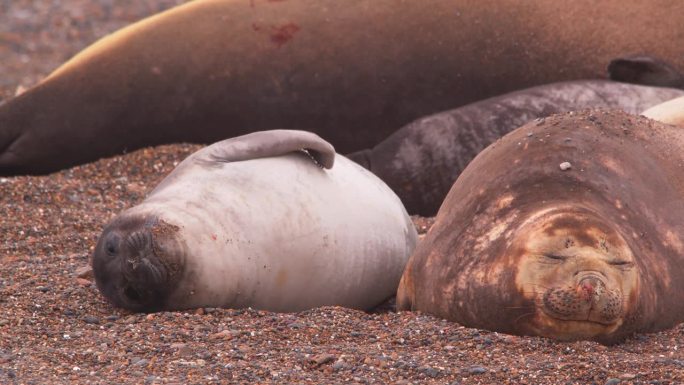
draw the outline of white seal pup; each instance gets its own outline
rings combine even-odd
[[[400,200],[384,183],[368,171],[336,153],[331,145],[311,132],[277,130],[250,134],[216,143],[189,156],[158,185],[142,203],[123,212],[106,227],[97,244],[92,263],[98,288],[114,305],[137,311],[185,309],[205,306],[238,308],[247,307],[275,311],[297,311],[325,305],[336,305],[360,309],[370,309],[395,294],[406,261],[416,245],[417,233]]]

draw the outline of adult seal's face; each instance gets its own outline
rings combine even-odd
[[[638,275],[633,255],[622,236],[607,223],[591,211],[573,207],[556,207],[539,211],[529,217],[515,233],[510,249],[506,251],[520,261],[515,280],[518,289],[531,304],[530,312],[521,318],[531,318],[525,322],[535,334],[569,340],[588,339],[612,333],[623,324],[627,311],[636,307],[628,304],[637,300]]]
[[[161,309],[175,288],[174,284],[178,281],[185,259],[185,245],[178,235],[178,227],[165,222],[155,217],[139,218],[132,216],[122,216],[109,225],[104,231],[98,242],[93,257],[94,272],[99,289],[117,306],[137,311],[155,311]]]

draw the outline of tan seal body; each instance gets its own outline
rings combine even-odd
[[[567,340],[585,339],[614,344],[634,332],[651,332],[671,327],[684,320],[684,176],[682,169],[684,137],[681,129],[618,111],[591,110],[579,113],[566,113],[528,124],[503,137],[478,155],[455,182],[439,212],[435,224],[413,254],[402,277],[397,298],[397,308],[420,310],[459,322],[468,326],[515,334],[538,335]]]
[[[642,112],[642,115],[655,120],[684,128],[684,96],[682,96],[662,103],[652,107]]]
[[[371,147],[398,128],[420,117],[506,92],[554,81],[604,77],[607,64],[615,57],[635,53],[651,54],[663,59],[680,71],[684,68],[684,56],[680,38],[684,33],[684,3],[677,0],[574,1],[570,2],[499,0],[299,0],[277,1],[253,0],[196,0],[141,21],[100,40],[63,65],[40,84],[0,106],[0,174],[45,173],[144,146],[173,142],[210,142],[255,131],[278,128],[312,130],[324,136],[343,154]]]
[[[204,306],[237,308],[250,307],[275,311],[296,311],[324,305],[335,305],[364,309],[376,306],[394,294],[406,262],[416,243],[417,233],[399,199],[374,175],[342,156],[335,156],[332,146],[315,135],[307,132],[279,130],[252,134],[216,143],[193,154],[176,167],[142,203],[121,213],[104,230],[93,255],[93,268],[97,284],[104,296],[118,306],[137,311],[196,308]],[[298,149],[306,148],[325,170]]]
[[[532,120],[556,113],[591,108],[611,108],[637,114],[645,109],[684,94],[684,90],[662,87],[652,87],[602,80],[584,80],[553,83],[512,92],[466,105],[458,108],[421,118],[405,126],[371,149],[347,155],[353,160],[371,170],[395,191],[411,214],[434,216],[457,177],[470,161],[481,151],[498,138]]]

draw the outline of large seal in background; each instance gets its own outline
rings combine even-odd
[[[417,234],[400,201],[390,189],[369,172],[342,156],[336,156],[331,145],[311,133],[295,131],[271,131],[257,133],[216,143],[193,154],[174,169],[141,204],[123,212],[108,225],[99,240],[93,258],[93,268],[97,284],[104,296],[118,306],[137,311],[152,311],[164,309],[184,309],[205,306],[238,308],[249,307],[277,311],[296,311],[324,305],[338,305],[361,309],[373,307],[394,294],[406,262],[416,243]],[[299,150],[305,148],[325,169]]]
[[[505,134],[536,118],[540,118],[555,113],[590,108],[615,108],[636,114],[653,105],[684,95],[684,91],[670,88],[650,87],[601,80],[554,83],[530,88],[477,102],[455,109],[419,119],[402,128],[372,149],[348,155],[351,159],[369,169],[389,185],[401,199],[409,213],[431,216],[435,214],[459,174],[480,151]]]
[[[501,0],[435,0],[413,1],[381,0],[299,0],[277,1],[243,0],[197,0],[149,18],[102,39],[67,62],[38,85],[0,107],[0,174],[45,173],[147,145],[182,141],[211,142],[257,130],[279,128],[313,130],[325,137],[343,153],[369,148],[414,119],[502,93],[553,81],[605,77],[605,66],[615,57],[635,53],[652,54],[682,70],[684,59],[680,36],[684,35],[684,4],[677,0],[572,1],[568,2]]]
[[[477,156],[458,178],[437,215],[436,222],[410,259],[402,278],[397,297],[397,308],[421,310],[473,327],[508,333],[545,336],[565,340],[587,339],[612,344],[636,332],[651,332],[671,327],[684,321],[684,170],[680,167],[684,162],[684,132],[679,128],[617,111],[589,111],[559,115],[525,125],[490,146]]]

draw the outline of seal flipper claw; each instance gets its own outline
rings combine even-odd
[[[219,162],[234,162],[266,157],[278,156],[297,151],[306,150],[313,159],[325,168],[330,169],[334,165],[335,150],[332,145],[315,134],[310,132],[293,130],[272,130],[253,133],[221,141],[208,147],[211,160]]]

